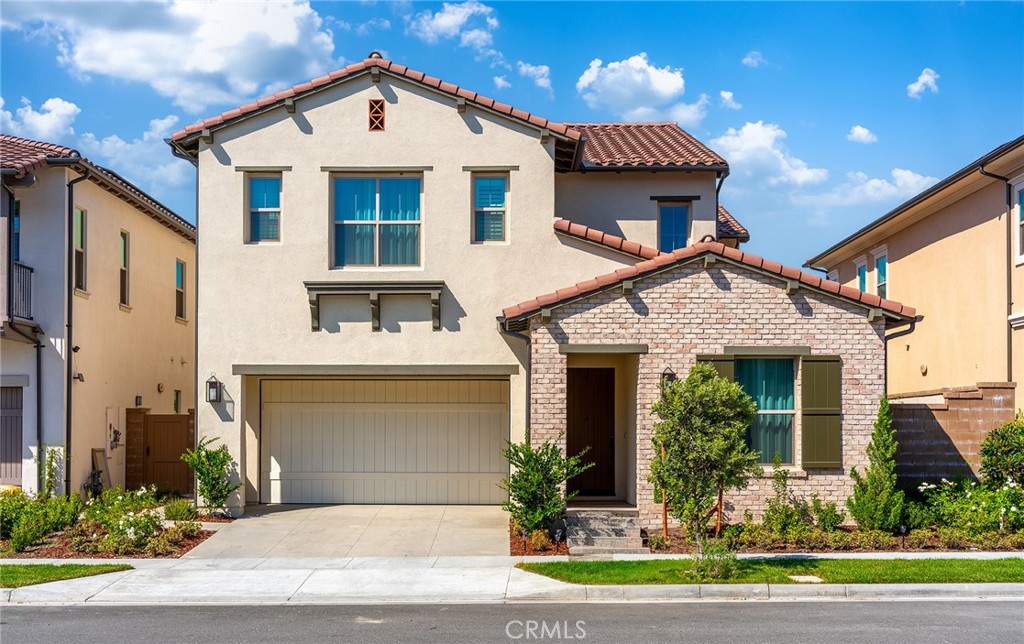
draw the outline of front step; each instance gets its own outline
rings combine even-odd
[[[641,530],[636,510],[621,509],[609,510],[570,510],[566,522],[566,538],[570,555],[636,554],[650,552],[643,545]]]

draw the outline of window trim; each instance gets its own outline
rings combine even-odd
[[[1015,228],[1014,232],[1015,242],[1015,265],[1018,266],[1024,265],[1024,194],[1024,174],[1022,174],[1009,180],[1012,192],[1012,204],[1011,221],[1015,222]]]
[[[677,200],[671,199],[667,200],[656,200],[657,232],[656,246],[660,252],[673,252],[661,249],[662,233],[662,207],[674,207],[685,206],[687,210],[686,213],[686,243],[682,248],[688,246],[690,242],[690,236],[693,220],[693,200]]]
[[[800,398],[802,394],[797,383],[800,375],[801,360],[802,356],[795,353],[767,353],[765,354],[738,354],[733,356],[734,371],[736,362],[747,360],[775,360],[788,361],[792,364],[793,384],[793,408],[789,410],[757,410],[755,415],[787,415],[791,417],[790,432],[790,439],[791,461],[781,463],[781,467],[792,470],[799,470],[802,466],[802,462],[798,462],[799,453],[797,440],[798,422],[801,406]],[[762,465],[771,465],[774,454],[771,459],[758,463]],[[734,381],[739,384],[738,378],[734,376]]]
[[[511,185],[510,172],[471,172],[471,243],[479,245],[509,244],[509,224],[508,220],[510,208]],[[491,207],[478,209],[476,205],[476,182],[477,178],[500,178],[505,181],[504,204],[500,209]],[[478,212],[502,212],[502,239],[476,239],[476,218]]]
[[[73,209],[73,215],[77,221],[79,218],[81,222],[75,221],[73,227],[73,233],[76,228],[80,228],[82,244],[79,248],[77,238],[73,238],[71,241],[73,248],[74,267],[73,274],[73,282],[74,290],[87,293],[88,291],[88,210],[76,205]],[[79,263],[78,258],[81,253],[81,274],[79,275],[78,267]]]
[[[175,319],[185,321],[188,319],[187,314],[187,263],[180,258],[176,258],[175,271]],[[180,264],[181,268],[181,274],[182,278],[180,288],[177,282],[177,269]],[[179,292],[181,300],[181,316],[179,313],[177,304]]]
[[[244,173],[245,181],[244,192],[245,205],[244,238],[245,243],[251,245],[277,245],[283,243],[283,235],[284,189],[283,173],[270,171],[253,171]],[[251,201],[251,179],[277,179],[279,187],[279,205],[277,209],[267,208],[253,208]],[[251,222],[253,214],[258,212],[276,212],[278,216],[278,237],[274,239],[253,239]]]
[[[181,414],[180,406],[181,408],[181,397],[182,391],[175,389],[172,395],[172,407],[174,414]]]
[[[21,249],[21,204],[20,200],[12,199],[11,210],[11,231],[10,249],[12,261],[20,263]]]
[[[119,233],[119,250],[121,256],[119,260],[119,305],[123,307],[131,307],[131,277],[130,273],[131,261],[131,246],[130,233],[122,229]]]
[[[890,269],[887,245],[883,245],[871,251],[871,255],[873,260],[872,268],[873,278],[873,289],[872,293],[880,296],[886,299],[891,299],[891,290],[889,286],[891,280],[889,279]],[[885,259],[886,267],[885,274],[886,280],[880,284],[878,280],[879,275],[878,266],[878,261],[883,258]],[[880,293],[880,287],[885,286],[886,293],[883,297]]]
[[[425,184],[423,174],[416,172],[367,172],[345,173],[333,172],[328,175],[330,192],[328,222],[329,227],[328,262],[328,270],[353,270],[358,271],[375,270],[413,270],[422,269],[424,265],[423,205],[425,193]],[[419,219],[415,221],[407,220],[382,222],[379,218],[380,212],[380,179],[417,178],[419,182]],[[347,221],[335,219],[336,209],[336,195],[335,184],[337,179],[372,179],[376,181],[375,200],[375,220]],[[417,264],[380,264],[380,224],[389,225],[415,225],[419,227],[418,235]],[[347,224],[352,225],[374,225],[374,264],[337,264],[336,235],[336,226]]]
[[[854,260],[853,261],[855,268],[855,276],[856,288],[863,292],[868,292],[868,271],[867,256],[861,256]],[[860,269],[864,269],[864,283],[861,285],[860,276]]]

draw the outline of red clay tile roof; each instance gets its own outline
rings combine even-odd
[[[129,181],[113,171],[82,158],[77,150],[55,144],[35,141],[9,135],[0,134],[0,167],[15,170],[19,176],[39,170],[57,159],[73,161],[72,167],[83,173],[87,168],[90,173],[90,180],[145,211],[151,216],[191,240],[195,240],[195,227],[151,196],[137,187]]]
[[[908,320],[917,314],[913,308],[824,279],[816,275],[785,266],[716,242],[703,242],[679,249],[670,254],[664,254],[615,271],[506,308],[501,313],[508,320],[528,318],[539,313],[543,309],[555,306],[599,292],[627,280],[642,278],[670,267],[694,261],[705,255],[715,255],[745,265],[761,272],[796,281],[802,285],[838,298],[858,303],[868,307],[879,308],[892,317]]]
[[[50,143],[41,142],[8,135],[0,135],[0,168],[15,170],[19,176],[39,169],[47,165],[48,159],[80,157],[79,153],[73,149]]]
[[[729,213],[723,205],[719,204],[717,216],[717,236],[719,239],[726,238],[735,238],[745,242],[750,240],[749,231]]]
[[[554,223],[554,228],[556,232],[605,246],[614,250],[642,259],[651,259],[662,254],[658,249],[642,245],[590,227],[563,219],[557,219]]]
[[[581,167],[691,167],[728,168],[727,162],[673,122],[657,123],[565,123],[570,129],[586,137]]]
[[[172,134],[171,141],[179,141],[202,130],[228,123],[244,115],[275,106],[288,98],[296,98],[327,85],[367,72],[376,67],[425,86],[465,100],[478,106],[533,125],[574,141],[579,139],[580,133],[568,129],[565,125],[512,107],[477,93],[382,58],[371,57],[307,82],[302,83],[217,115],[189,125]]]

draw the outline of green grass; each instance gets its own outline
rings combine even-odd
[[[788,575],[811,575],[819,577],[826,583],[977,583],[1024,582],[1024,560],[1008,558],[993,560],[942,559],[869,560],[855,559],[789,560],[773,559],[742,559],[737,562],[736,576],[718,583],[759,583],[782,584],[796,583]],[[608,562],[596,561],[574,562],[522,563],[518,567],[524,570],[570,583],[599,585],[662,584],[680,584],[697,583],[697,579],[689,573],[690,561],[683,559]]]
[[[100,565],[86,564],[12,564],[5,562],[0,566],[0,587],[7,588],[15,588],[30,585],[96,575],[127,570],[131,570],[133,566],[122,564],[104,564]]]

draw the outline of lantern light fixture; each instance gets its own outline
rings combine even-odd
[[[206,401],[210,403],[220,403],[222,400],[222,389],[223,383],[218,380],[215,375],[211,374],[210,378],[206,382]]]

